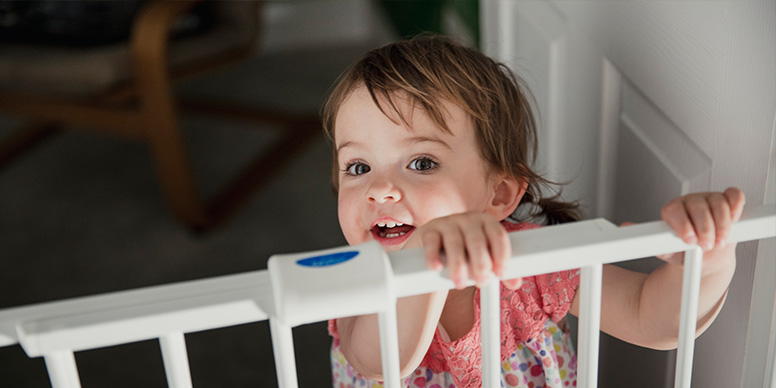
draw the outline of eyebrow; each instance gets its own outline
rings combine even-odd
[[[450,150],[453,148],[446,142],[440,139],[435,137],[423,136],[416,136],[406,139],[405,143],[411,144],[426,143],[426,142],[438,144]],[[336,150],[338,154],[342,149],[349,147],[360,147],[361,143],[350,141],[346,141],[339,145]]]
[[[452,151],[452,147],[446,142],[441,139],[435,137],[423,136],[416,136],[410,138],[406,140],[406,143],[411,144],[423,143],[428,142],[438,144]]]
[[[352,147],[356,146],[356,147],[360,145],[360,143],[350,141],[346,141],[338,146],[336,150],[338,154],[341,150],[342,149],[348,147]]]

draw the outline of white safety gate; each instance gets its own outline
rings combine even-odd
[[[53,388],[81,387],[73,352],[159,338],[169,387],[192,387],[184,334],[269,319],[279,386],[285,388],[298,386],[291,327],[338,317],[371,313],[379,313],[383,369],[386,373],[385,387],[400,386],[395,311],[395,298],[454,288],[453,283],[445,275],[427,269],[419,248],[385,254],[376,243],[294,255],[272,256],[268,270],[0,310],[0,346],[20,344],[29,357],[44,357]],[[690,387],[702,252],[697,246],[687,245],[674,235],[666,224],[660,221],[619,228],[602,218],[510,234],[514,255],[508,266],[507,278],[528,276],[581,267],[578,387],[597,386],[598,352],[602,270],[603,264],[685,250],[684,278],[675,387]],[[482,319],[483,387],[500,387],[499,287],[497,282],[491,281],[481,292]],[[739,242],[776,236],[776,204],[746,209],[741,220],[733,226],[729,242]],[[339,303],[319,303],[335,296]],[[364,281],[353,285],[353,278]],[[354,270],[360,276],[350,277]]]

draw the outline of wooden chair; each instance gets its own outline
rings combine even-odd
[[[174,40],[171,32],[177,20],[190,11],[197,1],[163,1],[147,2],[137,13],[128,42],[96,48],[50,47],[0,43],[0,112],[28,119],[30,123],[0,144],[0,168],[66,125],[110,133],[147,142],[162,191],[172,212],[179,220],[195,230],[205,230],[223,221],[286,160],[290,159],[319,126],[316,118],[250,108],[176,101],[172,88],[173,81],[214,70],[249,56],[252,52],[259,34],[260,3],[240,1],[214,2],[215,24],[202,34]],[[285,134],[269,152],[258,156],[215,196],[206,201],[199,196],[179,122],[179,108],[191,108],[237,119],[245,119],[286,126]]]

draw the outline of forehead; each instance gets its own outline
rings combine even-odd
[[[417,100],[412,98],[408,93],[401,91],[391,93],[387,96],[377,93],[373,96],[364,85],[355,88],[345,96],[337,112],[334,122],[334,136],[335,140],[339,138],[338,133],[351,126],[361,127],[377,121],[388,120],[398,127],[410,132],[441,133],[454,136],[469,132],[473,133],[473,120],[463,109],[449,100],[440,98],[434,108],[437,112],[428,112]]]

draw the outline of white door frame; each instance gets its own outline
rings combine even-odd
[[[759,241],[755,269],[755,276],[752,294],[752,308],[750,312],[746,349],[741,387],[753,387],[776,388],[776,281],[776,242],[776,238]],[[771,151],[765,193],[764,203],[776,203],[776,117],[774,117],[773,133],[771,145]]]

